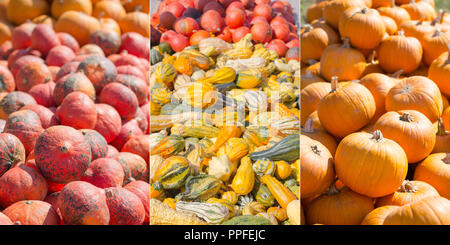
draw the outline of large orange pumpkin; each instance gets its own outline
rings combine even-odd
[[[352,7],[366,7],[365,2],[362,0],[336,0],[332,1],[326,1],[328,2],[324,5],[323,12],[323,17],[327,23],[334,27],[336,29],[338,29],[340,17],[345,10]]]
[[[423,55],[424,61],[427,66],[431,65],[435,59],[439,57],[442,54],[448,51],[448,47],[450,46],[450,33],[448,32],[443,32],[439,29],[437,29],[432,35],[426,36],[423,39],[423,48],[424,52]]]
[[[432,21],[437,16],[436,12],[433,7],[429,4],[423,1],[410,0],[410,2],[406,4],[401,5],[401,8],[405,9],[409,14],[412,20],[419,20]]]
[[[131,13],[127,13],[124,17],[120,19],[119,24],[121,28],[122,32],[126,33],[127,32],[135,32],[140,34],[144,36],[145,37],[149,37],[150,35],[150,20],[147,14],[142,12],[129,12]]]
[[[325,131],[321,129],[317,128],[314,127],[314,122],[312,118],[308,118],[306,121],[305,126],[301,129],[301,134],[319,142],[323,144],[330,152],[333,157],[334,155],[337,147],[337,143],[334,137],[329,134]]]
[[[378,8],[379,13],[383,16],[386,16],[392,18],[398,24],[396,25],[400,25],[405,21],[407,21],[411,19],[411,18],[408,12],[403,8],[396,6],[395,3],[393,4],[388,5],[390,6],[386,6]],[[389,0],[391,1],[393,0]]]
[[[34,18],[43,14],[47,14],[49,10],[49,6],[46,0],[10,0],[7,9],[7,15],[9,20],[15,24],[19,25],[23,23],[27,20],[30,20]]]
[[[392,205],[389,205],[385,206],[379,207],[373,210],[368,214],[366,216],[362,222],[361,225],[383,225],[383,223],[385,219],[392,211],[397,209],[399,207],[397,206]]]
[[[98,20],[91,16],[85,14],[81,12],[73,11],[68,11],[63,13],[58,20],[55,25],[55,30],[58,32],[65,32],[70,34],[77,40],[80,45],[84,45],[87,44],[89,38],[92,33],[96,31],[100,28],[100,24]]]
[[[310,25],[306,25],[304,32],[301,35],[300,39],[302,44],[301,47],[301,59],[303,63],[310,59],[320,59],[325,48],[331,44],[332,44],[329,39],[327,33],[323,29],[319,28],[314,28]]]
[[[439,193],[442,196],[448,199],[450,198],[450,155],[446,153],[437,153],[429,155],[425,160],[420,163],[417,166],[414,173],[414,180],[420,180],[432,185]]]
[[[447,48],[447,52],[446,52],[442,54],[431,63],[428,74],[428,78],[432,80],[433,82],[437,84],[441,92],[447,95],[450,95],[450,84],[448,81],[448,79],[450,75],[450,53]]]
[[[52,1],[51,10],[52,16],[58,19],[63,13],[69,11],[73,11],[82,12],[88,15],[92,15],[92,4],[91,0],[54,0]]]
[[[435,188],[429,184],[425,182],[421,181],[411,181],[405,180],[402,184],[398,189],[398,190],[393,193],[386,196],[381,197],[376,200],[376,206],[378,207],[382,206],[391,205],[402,206],[422,199],[431,196],[439,196],[439,194]]]
[[[319,101],[329,93],[331,89],[330,83],[324,82],[320,82],[312,84],[307,86],[301,90],[300,100],[301,126],[304,126],[307,118],[312,112],[316,111]]]

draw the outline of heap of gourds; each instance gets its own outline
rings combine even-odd
[[[302,129],[300,153],[301,197],[307,224],[357,225],[362,224],[423,224],[450,224],[450,135],[450,108],[448,102],[450,78],[450,26],[449,15],[443,11],[436,13],[433,0],[412,1],[348,0],[315,1],[307,10],[308,23],[301,31],[301,121]]]
[[[151,55],[150,101],[151,107],[150,128],[152,133],[150,146],[151,224],[300,224],[299,163],[299,133],[300,125],[298,103],[300,66],[298,61],[279,58],[276,52],[268,50],[261,44],[252,44],[252,34],[248,34],[238,42],[231,44],[215,37],[206,38],[197,45],[187,47],[180,52],[174,53],[165,41],[152,48]]]

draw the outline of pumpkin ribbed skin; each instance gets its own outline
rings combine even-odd
[[[99,94],[106,85],[110,83],[114,82],[117,74],[117,71],[113,63],[108,59],[99,55],[94,54],[89,56],[80,63],[76,71],[80,71],[86,75],[95,87],[97,94]]]
[[[370,91],[374,98],[376,107],[375,114],[372,119],[372,122],[376,122],[379,117],[384,114],[386,110],[385,107],[385,99],[389,91],[395,84],[394,80],[392,78],[380,73],[373,73],[365,76],[360,80],[360,84],[364,85]]]
[[[36,170],[32,168],[28,167],[23,164],[21,164],[13,168],[8,171],[0,177],[0,206],[5,208],[16,202],[24,200],[43,200],[47,194],[48,190],[48,186],[46,181],[44,177]]]
[[[54,88],[53,94],[53,98],[56,104],[56,105],[60,105],[65,97],[69,94],[73,92],[78,91],[82,92],[89,96],[94,102],[96,98],[95,92],[96,94],[95,89],[89,79],[84,74],[80,72],[75,72],[77,73],[72,73],[64,76],[59,79],[56,84]]]
[[[306,218],[307,224],[341,225],[359,225],[367,214],[371,212],[374,208],[371,198],[358,194],[345,187],[339,190],[333,187],[325,194],[315,199],[306,206]]]
[[[149,135],[137,135],[139,136],[134,136],[130,137],[124,145],[121,150],[125,152],[128,152],[136,154],[140,156],[148,162],[149,162],[150,139]]]
[[[435,128],[431,122],[421,112],[410,110],[396,112],[392,111],[386,113],[380,117],[374,126],[374,130],[380,130],[386,138],[391,139],[398,143],[405,152],[408,158],[408,162],[411,163],[417,162],[423,159],[430,154],[434,147],[436,139]]]
[[[394,210],[385,218],[384,225],[450,225],[450,201],[445,198],[437,196],[431,196],[433,197],[428,197],[416,202],[411,203]]]
[[[19,138],[25,148],[26,154],[30,153],[33,149],[35,145],[37,139],[43,130],[41,122],[39,117],[34,111],[30,110],[21,110],[11,114],[6,121],[4,132],[12,134]]]
[[[388,206],[383,206],[375,209],[373,210],[368,214],[366,216],[362,222],[361,225],[383,225],[385,219],[392,211],[397,209],[398,207],[399,206],[390,205],[386,205]]]
[[[39,137],[36,142],[36,146],[34,150],[36,164],[45,177],[57,183],[66,183],[71,181],[78,180],[81,178],[91,162],[91,149],[87,140],[83,137],[82,133],[70,127],[64,126],[54,126],[45,130]]]
[[[120,187],[123,185],[124,177],[124,172],[121,164],[116,160],[112,158],[98,158],[90,163],[89,167],[86,171],[84,175],[80,180],[88,182],[99,188],[105,189],[111,187]]]
[[[100,23],[96,18],[87,15],[81,12],[73,11],[72,10],[64,13],[58,19],[55,25],[55,32],[65,32],[73,36],[77,40],[80,45],[83,45],[87,43],[90,35],[100,28]]]
[[[4,210],[3,213],[9,217],[12,222],[20,222],[20,225],[60,225],[60,219],[55,209],[48,203],[43,201],[33,200],[24,200],[13,204]]]
[[[301,125],[304,126],[307,118],[310,114],[317,110],[318,105],[320,100],[324,97],[330,92],[331,88],[330,84],[326,82],[320,82],[311,84],[302,89],[300,95],[300,105],[301,121]]]
[[[12,168],[17,164],[25,161],[25,149],[23,145],[17,137],[11,134],[7,133],[1,133],[0,136],[0,177],[7,171]]]
[[[414,180],[418,180],[423,181],[431,185],[438,191],[441,196],[446,198],[450,198],[450,155],[446,153],[436,153],[430,155],[424,160],[420,163],[417,166],[414,173]]]
[[[132,192],[124,188],[118,187],[105,188],[105,192],[106,200],[110,214],[110,225],[139,225],[143,224],[145,217],[145,209],[143,205],[141,199]]]
[[[301,43],[302,41],[301,50],[301,54],[302,54],[301,58],[302,62],[306,62],[309,59],[320,59],[323,52],[328,45],[333,43],[330,40],[326,31],[320,28],[314,28],[311,26],[307,26],[304,31],[301,35]]]
[[[407,174],[408,166],[406,155],[400,145],[389,139],[383,137],[380,131],[375,131],[374,134],[363,133],[361,132],[352,134],[344,138],[340,143],[337,149],[335,157],[335,167],[337,176],[344,184],[357,193],[371,197],[379,197],[384,196],[393,192],[401,185]]]
[[[436,18],[436,12],[431,5],[425,2],[421,1],[419,1],[411,0],[411,1],[405,4],[401,5],[401,8],[405,9],[409,14],[412,20],[418,20],[431,21]]]
[[[301,144],[300,145],[300,163],[301,195],[302,198],[308,198],[322,193],[327,190],[327,189],[333,181],[335,174],[333,164],[333,158],[329,151],[321,143],[306,136],[302,135],[300,137]]]
[[[117,21],[118,21],[127,14],[124,8],[120,2],[116,1],[114,1],[102,0],[95,3],[92,15],[98,18],[102,17],[103,18],[111,18]]]
[[[9,20],[18,25],[22,24],[28,19],[32,19],[42,14],[46,14],[49,10],[49,6],[46,0],[18,0],[16,1],[9,1],[7,8],[7,16]]]
[[[126,152],[120,152],[112,157],[117,160],[122,166],[124,170],[125,175],[124,182],[125,185],[134,180],[140,180],[147,181],[149,177],[149,172],[148,165],[144,159],[138,155],[132,153]]]
[[[135,32],[140,34],[145,37],[149,37],[150,35],[150,19],[146,13],[135,11],[137,12],[131,12],[127,13],[124,17],[120,19],[119,24],[119,25],[121,29],[124,33],[129,32]]]
[[[150,187],[148,183],[147,182],[138,180],[139,181],[133,181],[127,184],[127,185],[123,187],[133,193],[140,198],[144,207],[145,211],[145,217],[144,222],[149,222],[149,218],[150,200]]]
[[[411,18],[408,12],[404,9],[398,6],[397,6],[390,4],[389,5],[389,6],[380,7],[378,10],[381,16],[387,16],[393,19],[397,24],[398,25],[402,24],[403,22],[411,20]],[[392,0],[388,0],[390,1]]]
[[[106,156],[108,150],[107,143],[103,136],[96,131],[95,130],[87,129],[82,129],[81,132],[90,145],[91,150],[92,160],[95,160]]]
[[[136,96],[131,89],[122,84],[114,82],[107,85],[103,88],[99,98],[101,103],[109,104],[109,105],[113,106],[122,118],[123,119],[130,119],[134,117],[139,105],[138,100]]]
[[[431,196],[439,196],[439,194],[435,188],[425,182],[419,181],[404,181],[397,191],[387,196],[381,197],[376,200],[376,206],[378,207],[382,206],[391,205],[402,206],[422,199]]]
[[[96,104],[97,118],[96,125],[95,123],[94,129],[102,135],[109,144],[120,132],[122,125],[121,119],[119,113],[111,106],[107,104]]]
[[[90,129],[94,128],[97,118],[97,113],[95,107],[94,101],[87,95],[82,92],[76,91],[67,95],[64,99],[61,104],[58,108],[56,112],[61,123],[63,125],[69,126],[78,129]]]
[[[339,25],[339,21],[342,14],[346,9],[353,7],[364,7],[366,6],[363,0],[336,0],[334,1],[328,1],[325,5],[323,11],[323,17],[328,24],[329,24],[336,29],[338,29]]]
[[[10,114],[18,110],[25,105],[35,104],[37,103],[35,99],[33,97],[26,93],[19,91],[15,91],[10,93],[9,93],[0,100],[0,118],[3,119],[7,119]]]
[[[450,52],[446,52],[442,54],[432,62],[429,69],[428,78],[435,82],[439,88],[441,92],[447,95],[450,95],[450,86],[447,81],[448,77],[450,74]]]
[[[83,181],[74,181],[67,184],[61,191],[59,197],[59,208],[65,224],[72,225],[108,225],[110,220],[110,215],[107,204],[105,195],[102,189],[98,188],[91,184]]]

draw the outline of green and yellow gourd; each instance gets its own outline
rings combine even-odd
[[[179,152],[182,151],[185,145],[185,142],[183,137],[178,135],[170,135],[161,140],[152,150],[150,154],[151,155],[159,155],[166,158],[175,155]]]
[[[191,174],[191,168],[188,160],[181,156],[173,156],[164,160],[164,162],[159,166],[155,173],[153,178],[155,182],[159,182],[164,189],[176,189],[182,187],[185,183],[188,178]]]
[[[288,204],[292,201],[297,199],[297,198],[294,193],[293,193],[285,186],[273,176],[265,175],[261,178],[261,183],[265,184],[282,208],[286,209]]]
[[[271,160],[266,158],[262,158],[260,159],[259,159],[254,162],[252,167],[255,173],[258,177],[262,177],[264,175],[269,175],[273,176],[275,172],[276,168],[276,164]]]
[[[234,206],[230,201],[223,199],[216,198],[212,197],[207,200],[206,203],[216,203],[220,204],[224,206],[228,209],[230,218],[234,216],[235,214],[235,210]]]
[[[188,201],[201,200],[205,201],[211,197],[215,196],[218,192],[223,184],[222,181],[212,176],[205,174],[201,174],[196,176],[189,176],[185,184],[185,191],[176,195],[175,200],[178,201],[182,200],[184,201]]]
[[[216,71],[213,75],[209,77],[205,77],[197,80],[197,82],[213,84],[223,84],[233,82],[236,78],[236,73],[233,68],[227,67],[223,67]]]
[[[249,194],[252,190],[254,186],[255,182],[255,174],[252,168],[252,164],[250,159],[247,155],[241,159],[241,161],[240,165],[232,181],[232,188],[237,194],[241,195],[245,195]]]
[[[260,216],[250,215],[240,215],[242,216],[237,216],[222,223],[224,225],[272,225],[271,221],[265,218]]]
[[[236,81],[236,84],[239,88],[248,89],[254,88],[258,86],[262,81],[262,74],[260,70],[256,69],[245,69],[247,70],[243,70],[238,73],[238,77]]]
[[[221,147],[217,153],[218,156],[224,155],[228,156],[230,161],[234,161],[239,159],[243,157],[248,153],[249,149],[247,143],[241,138],[234,137],[229,139],[228,139],[224,146]]]
[[[257,152],[253,152],[250,156],[251,160],[256,160],[262,158],[267,158],[274,161],[282,160],[287,161],[291,161],[299,159],[299,152],[300,140],[298,134],[293,134],[287,136],[278,142],[273,145],[273,146],[266,150]]]
[[[192,213],[201,218],[207,222],[213,224],[219,224],[224,221],[228,219],[229,215],[229,211],[227,207],[219,203],[211,203],[193,202],[177,201],[175,205],[176,205],[176,210],[181,211]]]
[[[206,123],[200,120],[189,120],[184,123],[180,135],[184,137],[189,137],[202,138],[206,137],[211,138],[217,137],[218,133],[219,133],[220,129],[209,123]]]
[[[156,80],[156,81],[163,82],[167,85],[167,84],[172,82],[175,78],[177,73],[175,69],[172,65],[165,63],[160,63],[157,67],[155,73],[154,73]]]
[[[150,61],[151,65],[154,65],[162,61],[163,60],[163,56],[159,51],[154,48],[153,47],[150,51]]]
[[[274,205],[275,203],[275,198],[271,193],[267,186],[264,184],[260,183],[257,188],[256,187],[253,191],[256,201],[257,201],[266,207],[269,207]]]
[[[223,54],[227,56],[228,57],[234,59],[246,59],[251,57],[253,53],[251,48],[245,47],[242,48],[235,49],[237,48],[235,48],[228,51]]]
[[[150,91],[150,100],[155,103],[161,106],[163,106],[169,103],[170,102],[172,93],[167,87],[164,83],[160,82],[155,82],[152,87]]]
[[[185,49],[181,54],[183,55],[187,55],[190,59],[193,64],[197,67],[204,70],[210,68],[211,64],[210,58],[207,56],[194,49]]]
[[[279,82],[282,83],[284,82],[293,83],[294,79],[293,75],[291,73],[287,72],[280,72],[277,76]]]

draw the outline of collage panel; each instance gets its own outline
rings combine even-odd
[[[301,173],[301,199],[305,212],[306,224],[341,225],[450,225],[450,175],[449,106],[448,101],[450,77],[449,49],[450,43],[449,0],[302,0],[301,59],[301,80],[300,109],[302,130],[300,151]]]
[[[251,1],[229,0],[151,0],[150,103],[150,143],[150,225],[301,225],[300,190],[300,164],[299,160],[300,136],[299,88],[300,84],[300,48],[299,44],[300,2],[296,0],[281,1],[259,0]]]
[[[149,91],[149,64],[150,38],[149,0],[0,0],[0,225],[16,225],[17,230],[24,231],[28,225],[149,225],[149,116],[150,112]],[[14,228],[1,228],[2,231]]]

